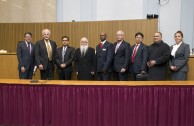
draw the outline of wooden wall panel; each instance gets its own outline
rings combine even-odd
[[[17,67],[18,63],[17,59],[17,55],[14,53],[10,53],[12,54],[0,54],[1,63],[0,68],[0,79],[19,79],[19,77]],[[194,61],[194,56],[191,56],[188,63],[189,63],[189,69],[188,76],[187,80],[194,80],[193,74],[194,72],[194,65],[193,67]],[[40,72],[38,69],[35,74],[35,79],[40,79]],[[58,80],[58,76],[55,70],[54,76],[55,75],[54,79],[57,80]],[[170,72],[168,69],[167,77],[168,75],[167,80],[170,80]],[[74,71],[73,73],[72,80],[76,80],[76,76]]]
[[[0,54],[1,65],[0,66],[0,79],[19,79],[19,73],[17,69],[18,69],[18,62],[16,53],[9,53],[7,54]],[[40,79],[40,72],[38,69],[35,74],[35,77],[32,78],[36,79]]]
[[[159,20],[156,19],[152,20],[130,20],[108,21],[104,21],[82,22],[68,22],[46,23],[0,23],[0,49],[4,49],[8,51],[9,52],[16,52],[16,50],[17,42],[24,39],[24,35],[23,37],[24,32],[28,31],[32,32],[33,36],[33,41],[35,44],[35,41],[42,39],[42,33],[41,33],[44,28],[49,28],[51,31],[51,39],[57,42],[57,45],[60,46],[61,44],[61,37],[64,35],[70,36],[71,46],[75,47],[79,47],[79,43],[80,39],[84,36],[88,38],[90,43],[89,43],[91,47],[95,47],[97,43],[98,45],[99,40],[99,36],[100,32],[105,31],[108,35],[108,40],[112,42],[115,42],[115,37],[116,31],[121,30],[125,31],[125,40],[131,43],[132,44],[134,44],[135,39],[134,38],[135,33],[139,31],[143,33],[145,35],[144,42],[145,43],[149,45],[153,42],[152,38],[154,32],[158,31],[158,21]]]
[[[145,34],[144,43],[149,44],[153,43],[152,39],[153,33],[157,31],[158,29],[158,21],[159,20],[155,19],[153,20],[130,20],[108,21],[103,21],[81,22],[68,22],[46,23],[0,23],[0,50],[3,49],[7,50],[9,52],[16,52],[17,42],[23,40],[24,38],[24,32],[30,31],[33,35],[33,43],[34,43],[38,40],[42,39],[42,33],[41,33],[44,28],[49,28],[51,31],[51,39],[57,42],[58,47],[61,46],[61,37],[65,35],[69,36],[70,38],[70,45],[76,48],[79,47],[79,42],[81,38],[85,36],[89,39],[89,43],[91,47],[95,47],[99,42],[99,35],[102,31],[106,32],[108,36],[108,40],[112,42],[115,42],[115,36],[117,31],[122,29],[125,33],[125,40],[129,42],[130,42],[131,46],[135,41],[134,37],[135,33],[140,31],[141,32]],[[16,55],[12,56],[13,55],[0,55],[1,59],[4,63],[0,68],[1,72],[0,78],[18,78],[17,63],[17,59]],[[39,71],[38,71],[35,78],[39,79],[40,77]],[[73,73],[73,79],[76,79],[75,73]],[[55,72],[55,79],[57,79],[57,75]],[[7,61],[6,56],[9,60],[13,60],[11,61]],[[8,69],[6,72],[6,68]],[[10,74],[11,76],[8,75]]]

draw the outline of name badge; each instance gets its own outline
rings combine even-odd
[[[101,50],[106,51],[106,49],[104,48]]]

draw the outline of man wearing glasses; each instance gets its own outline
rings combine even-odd
[[[74,57],[74,50],[75,50],[74,48],[69,46],[69,37],[67,36],[63,36],[62,39],[62,47],[57,48],[57,52],[55,58],[57,59],[55,59],[57,67],[58,74],[59,80],[71,80],[72,72],[73,71],[72,64]]]

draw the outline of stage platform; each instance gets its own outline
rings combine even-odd
[[[30,83],[30,80],[6,79],[0,79],[0,125],[3,126],[193,126],[194,122],[194,81],[136,81],[138,82],[130,81],[68,81],[46,80],[41,80],[37,83]]]

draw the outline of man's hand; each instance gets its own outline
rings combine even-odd
[[[25,72],[25,67],[21,67],[21,72],[25,73],[23,72]]]
[[[123,67],[120,72],[123,73],[126,71],[125,67],[124,69]]]
[[[66,67],[66,63],[65,65],[64,63],[60,65],[61,68],[65,68]]]
[[[154,60],[149,60],[151,61],[147,62],[148,67],[152,67],[152,66],[156,65],[156,61]]]
[[[43,65],[41,64],[37,66],[40,68],[38,69],[43,70]]]
[[[177,70],[176,66],[170,66],[170,69],[174,71],[176,71]]]

